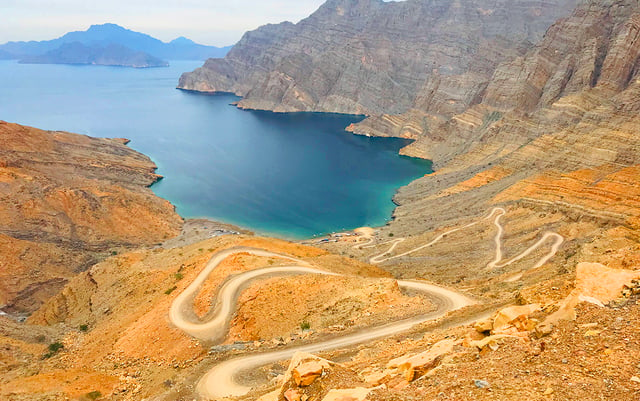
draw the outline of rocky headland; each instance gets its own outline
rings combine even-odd
[[[180,233],[182,221],[170,203],[156,197],[148,187],[160,178],[155,172],[156,166],[149,158],[127,147],[125,139],[99,139],[70,133],[46,131],[0,121],[0,243],[2,258],[0,302],[4,311],[16,314],[33,312],[47,299],[61,290],[70,278],[108,256],[142,246],[155,245]]]

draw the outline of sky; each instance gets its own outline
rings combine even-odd
[[[118,24],[135,31],[146,33],[164,41],[169,41],[182,35],[202,44],[218,46],[232,45],[240,39],[243,33],[268,23],[278,23],[284,21],[297,22],[314,12],[326,0],[0,0],[0,13],[2,20],[0,27],[0,44],[10,41],[35,40],[47,40],[57,38],[70,31],[85,30],[91,25],[109,22]]]

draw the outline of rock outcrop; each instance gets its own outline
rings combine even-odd
[[[438,113],[459,113],[478,100],[497,65],[523,53],[532,43],[536,43],[545,31],[556,19],[569,13],[577,1],[533,1],[529,0],[507,1],[412,0],[400,2],[384,2],[380,0],[329,0],[312,15],[298,24],[286,23],[265,26],[246,34],[224,59],[209,59],[201,69],[182,75],[178,88],[206,92],[233,92],[244,97],[239,106],[245,108],[279,111],[317,111],[362,114],[401,113],[412,107],[424,107]]]
[[[4,310],[16,313],[29,313],[38,308],[42,302],[59,291],[71,277],[112,253],[135,247],[155,244],[180,233],[182,221],[170,203],[155,196],[148,187],[160,178],[154,172],[156,167],[150,159],[125,146],[126,141],[118,139],[101,139],[61,132],[49,132],[0,121],[0,251],[3,256],[0,266],[0,305],[6,305]]]

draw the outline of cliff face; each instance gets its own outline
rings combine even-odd
[[[159,178],[154,172],[156,167],[151,160],[127,147],[124,140],[100,139],[61,132],[49,132],[0,121],[0,252],[3,256],[0,266],[0,305],[6,305],[5,310],[17,313],[31,312],[39,307],[42,302],[61,289],[68,279],[113,252],[128,248],[154,244],[180,233],[182,221],[168,202],[156,197],[148,187]]]
[[[402,2],[384,2],[380,0],[329,0],[311,16],[297,24],[286,23],[266,26],[246,34],[223,60],[209,59],[203,67],[180,77],[179,88],[204,92],[227,91],[243,96],[240,107],[281,111],[317,111],[372,114],[404,112],[416,104],[443,113],[460,112],[478,100],[497,65],[518,55],[540,39],[545,30],[558,18],[569,13],[578,0],[531,1],[527,0],[505,1],[410,0]],[[429,99],[431,93],[438,93],[437,99]]]
[[[607,98],[627,89],[637,79],[639,67],[638,19],[639,5],[636,0],[604,0],[584,2],[568,18],[562,19],[549,28],[542,41],[523,55],[501,63],[487,82],[478,103],[459,112],[441,113],[428,106],[442,98],[438,91],[422,91],[414,108],[403,114],[375,116],[349,128],[357,134],[409,137],[418,140],[404,150],[405,154],[433,159],[437,167],[442,167],[458,155],[464,154],[479,143],[487,142],[498,127],[512,127],[507,138],[505,134],[502,140],[518,146],[552,130],[575,124],[584,113],[583,105],[570,105],[574,102],[582,102],[588,108],[607,103]],[[455,80],[459,88],[469,84],[469,80]],[[497,122],[505,116],[506,123]]]
[[[436,158],[440,167],[435,174],[423,177],[400,190],[395,200],[401,205],[395,210],[395,219],[381,233],[410,238],[418,244],[433,234],[424,234],[439,228],[460,225],[461,216],[484,216],[495,206],[507,208],[509,255],[516,255],[549,231],[558,232],[565,236],[564,253],[548,265],[548,269],[572,270],[579,261],[600,262],[621,268],[638,267],[638,236],[640,209],[637,199],[640,189],[640,88],[639,29],[640,3],[636,0],[586,2],[570,16],[555,23],[542,41],[523,56],[499,65],[480,103],[448,119],[419,110],[369,121],[353,129],[417,126],[421,120],[432,124],[430,130],[412,132],[417,141],[404,149],[405,153]],[[486,269],[488,248],[478,246],[491,238],[485,230],[458,238],[456,242],[431,251],[433,263],[427,266],[418,259],[397,260],[392,271],[406,276],[439,277],[453,285],[459,279],[474,281],[464,273],[468,269],[481,272],[474,279],[502,280],[519,267],[513,267],[500,272],[502,279]],[[538,280],[560,274],[549,270],[536,270]],[[465,255],[452,267],[450,253]],[[524,260],[514,264],[530,268],[532,264]]]

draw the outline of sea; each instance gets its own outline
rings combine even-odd
[[[131,140],[129,146],[149,156],[158,166],[158,171],[164,178],[151,187],[155,194],[173,203],[183,218],[207,218],[237,225],[261,234],[290,239],[303,239],[365,226],[382,226],[391,218],[394,205],[392,198],[398,188],[433,170],[430,161],[400,156],[398,150],[410,143],[403,139],[363,137],[346,133],[345,126],[362,120],[363,116],[316,113],[279,113],[240,110],[231,104],[240,99],[232,94],[202,94],[182,91],[175,88],[181,73],[200,67],[202,62],[172,61],[169,68],[138,69],[98,66],[52,65],[28,65],[10,61],[0,61],[0,119],[47,130],[60,130],[100,137],[123,137]]]

